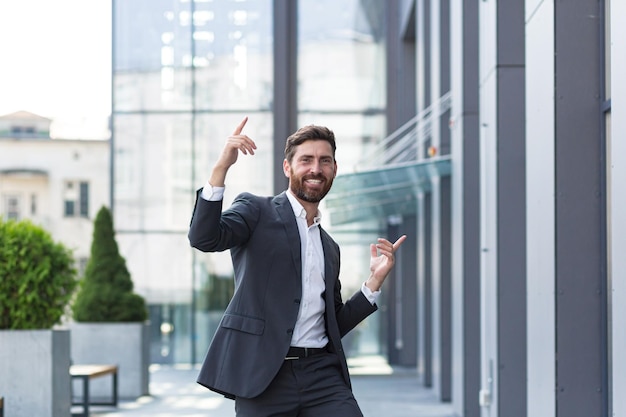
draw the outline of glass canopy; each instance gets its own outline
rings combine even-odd
[[[387,217],[392,215],[415,214],[417,207],[417,193],[430,191],[431,182],[433,178],[449,176],[451,171],[451,161],[450,154],[417,162],[387,166],[369,170],[340,175],[335,178],[333,187],[325,199],[327,211],[332,225],[340,225],[373,218]]]

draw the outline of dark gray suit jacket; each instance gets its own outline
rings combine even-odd
[[[275,197],[261,197],[246,193],[237,196],[231,207],[222,213],[222,201],[210,202],[201,198],[199,189],[188,235],[191,246],[205,252],[215,252],[230,249],[234,269],[235,291],[211,343],[198,378],[198,383],[229,398],[237,397],[252,398],[262,393],[274,378],[282,364],[289,348],[302,294],[300,237],[294,213],[285,192]],[[359,290],[343,304],[340,292],[341,286],[339,279],[340,253],[337,243],[320,227],[325,263],[325,318],[330,351],[337,354],[346,383],[351,385],[341,338],[376,309]]]

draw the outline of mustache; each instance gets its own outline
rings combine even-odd
[[[303,180],[313,179],[316,180],[326,180],[326,178],[324,175],[320,174],[318,175],[307,175],[303,177],[302,176]]]

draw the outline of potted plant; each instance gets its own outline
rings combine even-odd
[[[55,242],[47,231],[27,220],[19,221],[11,220],[5,221],[0,217],[0,392],[4,398],[4,406],[8,415],[29,417],[34,416],[52,417],[69,415],[71,409],[70,386],[70,330],[55,327],[64,315],[77,282],[72,252],[62,244]]]
[[[90,256],[76,296],[72,304],[73,322],[71,326],[72,334],[72,360],[74,364],[110,364],[119,366],[118,394],[120,398],[134,398],[149,394],[149,334],[146,303],[143,297],[133,292],[133,283],[124,258],[120,255],[115,237],[111,212],[103,206],[98,212],[94,222],[93,237]],[[107,381],[96,381],[90,387],[94,397],[110,395],[110,388]]]

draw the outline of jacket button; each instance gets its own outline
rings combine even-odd
[[[287,334],[291,335],[293,333],[293,329],[288,329],[287,332]]]
[[[294,299],[294,303],[296,304],[300,304],[301,300],[299,299]]]

